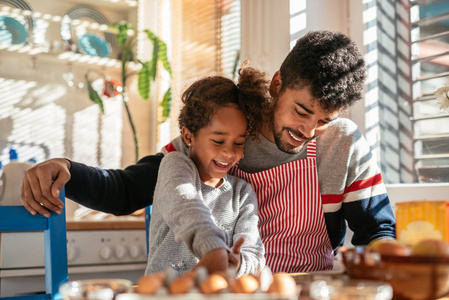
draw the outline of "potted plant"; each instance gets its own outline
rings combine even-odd
[[[94,87],[91,77],[93,73],[100,77],[104,83],[103,95],[114,96],[120,95],[126,111],[127,115],[133,134],[135,145],[135,152],[136,162],[139,158],[139,144],[136,131],[128,105],[127,80],[130,76],[136,75],[136,68],[131,67],[131,63],[140,67],[140,69],[137,73],[138,78],[138,92],[141,98],[146,101],[150,98],[151,84],[156,80],[157,72],[157,65],[161,64],[171,77],[171,68],[167,56],[167,45],[157,36],[151,31],[145,28],[144,32],[153,45],[152,60],[143,62],[136,58],[136,51],[137,35],[132,33],[132,25],[124,21],[110,25],[117,30],[116,40],[118,49],[120,54],[121,68],[121,82],[114,81],[100,71],[93,69],[88,70],[85,75],[90,100],[99,105],[101,113],[104,113],[103,101],[100,96],[97,88]],[[171,88],[168,88],[161,103],[162,109],[162,123],[170,114],[172,95]]]

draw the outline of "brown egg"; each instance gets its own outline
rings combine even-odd
[[[273,280],[269,287],[267,291],[267,293],[280,295],[282,297],[290,297],[297,296],[298,291],[296,283],[292,276],[288,274],[284,273],[276,273],[278,274],[273,274]]]
[[[380,244],[378,248],[378,252],[382,255],[405,256],[407,256],[411,254],[411,249],[407,246],[402,244],[396,243],[382,243],[384,244]]]
[[[137,283],[136,292],[142,294],[155,294],[157,290],[158,290],[164,286],[165,274],[166,273],[154,273],[156,274],[147,275],[140,278]]]
[[[177,278],[172,281],[168,288],[170,294],[184,294],[188,292],[193,288],[195,287],[195,276],[193,272],[188,272]]]
[[[369,243],[366,249],[367,252],[376,252],[382,255],[401,256],[407,256],[411,254],[411,249],[407,246],[402,244],[395,240],[383,239],[379,239],[381,240],[375,240]]]
[[[209,277],[202,281],[199,287],[201,292],[205,294],[215,294],[228,287],[228,283],[224,277],[218,274],[211,274]]]
[[[250,275],[244,275],[232,282],[230,285],[231,290],[235,293],[254,293],[259,287],[259,283],[257,279],[254,276]]]
[[[449,256],[449,244],[443,240],[435,239],[424,239],[422,240],[421,240],[416,244],[412,246],[412,253],[413,255],[422,256],[432,256],[445,257]]]

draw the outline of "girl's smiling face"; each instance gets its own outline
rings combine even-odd
[[[182,128],[182,133],[184,140],[190,149],[190,157],[195,163],[198,169],[201,180],[206,184],[217,188],[221,183],[221,179],[226,175],[230,168],[236,164],[243,157],[244,143],[246,139],[247,121],[245,114],[235,105],[220,107],[212,117],[210,122],[207,126],[202,128],[194,135],[185,127]]]

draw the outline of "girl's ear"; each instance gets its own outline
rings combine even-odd
[[[273,97],[277,97],[282,86],[282,83],[280,71],[279,69],[274,75],[271,81],[269,89],[270,95]]]
[[[193,135],[187,127],[183,126],[181,130],[181,133],[184,141],[188,147],[190,147],[192,142]]]

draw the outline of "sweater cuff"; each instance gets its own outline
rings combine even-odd
[[[198,250],[197,251],[196,255],[200,258],[202,257],[209,252],[216,249],[226,249],[230,253],[230,249],[223,239],[222,239],[218,237],[207,237],[209,238],[203,240],[197,244],[194,248]]]
[[[250,273],[246,271],[247,268],[245,258],[244,260],[244,255],[240,254],[240,265],[238,271],[237,269],[237,273],[236,278],[242,277],[241,276]]]

